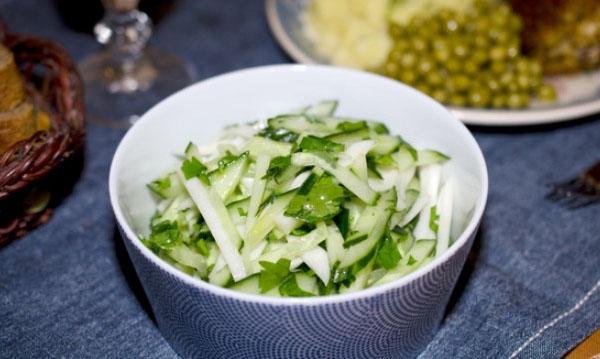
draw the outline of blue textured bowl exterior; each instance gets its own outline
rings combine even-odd
[[[161,268],[144,255],[126,236],[121,229],[126,246],[152,307],[161,332],[178,354],[185,358],[395,358],[415,357],[433,337],[440,323],[450,295],[464,264],[475,235],[475,230],[467,243],[445,262],[430,269],[414,280],[368,297],[329,303],[281,305],[247,301],[221,295],[185,282]]]

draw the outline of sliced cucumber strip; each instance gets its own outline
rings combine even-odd
[[[367,183],[363,181],[348,169],[340,166],[335,166],[328,163],[327,161],[316,155],[311,153],[295,153],[292,157],[292,164],[299,166],[317,166],[328,172],[332,175],[343,185],[350,191],[366,203],[370,204],[376,201],[377,197],[377,193],[370,188]]]
[[[246,272],[242,258],[237,249],[241,239],[229,215],[225,206],[216,193],[197,178],[193,178],[186,180],[182,173],[178,172],[181,180],[207,224],[230,270],[235,281],[239,281],[246,276]]]
[[[367,239],[347,249],[345,255],[340,264],[340,268],[350,266],[370,253],[373,248],[375,247],[385,232],[387,223],[390,218],[396,203],[396,195],[395,190],[392,190],[382,195],[378,202],[375,206],[378,214],[374,220]]]
[[[338,101],[332,100],[325,100],[327,101],[322,101],[314,105],[307,108],[303,113],[307,115],[318,117],[331,116],[333,115],[338,105]]]

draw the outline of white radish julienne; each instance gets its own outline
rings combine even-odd
[[[441,166],[437,164],[424,166],[419,169],[419,173],[421,182],[421,194],[427,196],[429,200],[426,206],[424,206],[419,215],[419,220],[418,220],[413,233],[417,240],[424,239],[435,239],[436,235],[430,227],[431,209],[436,204],[438,195],[439,187],[441,179]]]
[[[439,227],[436,246],[436,256],[439,256],[446,251],[449,246],[452,215],[454,196],[454,183],[453,178],[449,178],[441,188],[438,200],[437,207],[439,215]]]
[[[178,171],[181,180],[192,199],[198,208],[211,232],[219,249],[225,260],[230,270],[234,280],[238,281],[246,277],[246,270],[241,256],[236,246],[242,241],[235,227],[228,214],[226,207],[217,195],[197,178],[186,179],[180,171]]]

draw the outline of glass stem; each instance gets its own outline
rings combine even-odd
[[[96,25],[95,32],[98,42],[106,46],[113,63],[113,68],[106,72],[110,82],[111,92],[132,92],[140,89],[140,83],[136,79],[136,72],[146,44],[152,33],[152,26],[151,21],[145,13],[136,9],[137,1],[117,0],[104,0],[105,8],[105,15],[101,22]]]

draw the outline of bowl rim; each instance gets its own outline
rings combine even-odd
[[[148,261],[177,279],[196,289],[205,290],[214,295],[238,301],[282,306],[299,305],[311,306],[352,301],[377,296],[396,288],[405,286],[440,266],[451,258],[466,245],[469,239],[479,227],[487,201],[489,186],[487,166],[481,149],[467,127],[443,106],[431,98],[408,86],[382,76],[358,70],[321,65],[277,64],[247,68],[226,73],[202,80],[176,92],[159,102],[146,112],[140,118],[126,133],[121,140],[116,150],[111,163],[109,175],[109,193],[111,205],[118,224],[127,239]],[[300,298],[292,297],[271,297],[239,292],[215,285],[189,275],[172,266],[160,258],[142,243],[126,220],[118,200],[117,181],[117,171],[130,141],[142,123],[161,107],[174,98],[188,92],[192,92],[198,87],[210,86],[211,83],[254,72],[262,72],[274,74],[286,73],[290,71],[297,72],[317,71],[346,73],[354,76],[358,75],[370,80],[385,81],[406,91],[414,92],[432,105],[437,106],[450,116],[446,118],[454,123],[462,134],[466,144],[473,150],[477,160],[477,166],[481,172],[480,192],[475,204],[472,216],[462,233],[448,250],[428,264],[405,276],[385,284],[364,289],[357,292]]]

